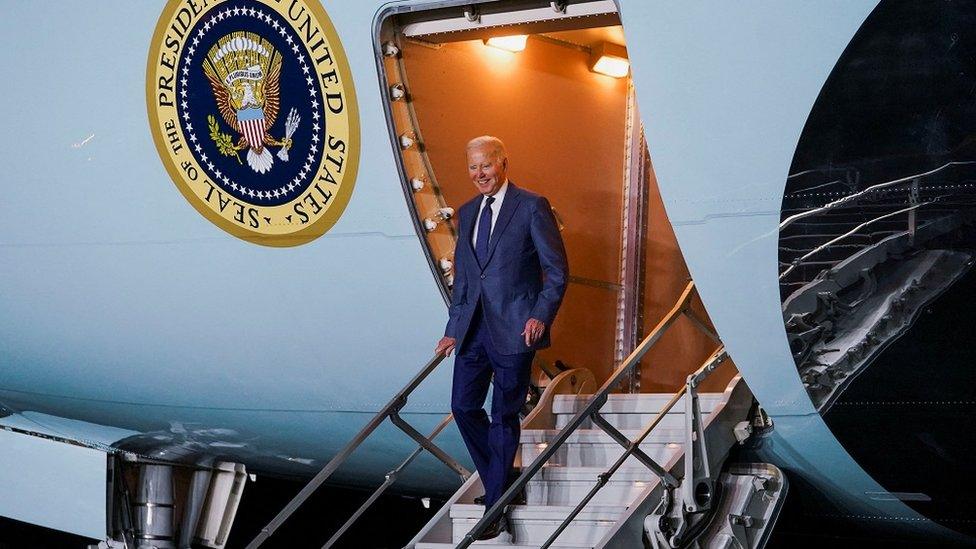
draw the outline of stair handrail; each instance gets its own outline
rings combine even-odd
[[[655,417],[648,426],[643,429],[636,439],[625,445],[625,451],[613,464],[609,469],[597,476],[597,482],[541,546],[540,549],[548,549],[582,510],[609,481],[612,476],[626,461],[629,457],[639,451],[639,447],[647,436],[652,432],[682,397],[686,398],[687,407],[695,409],[691,414],[686,409],[685,448],[685,480],[690,479],[689,474],[693,475],[695,461],[692,454],[693,444],[699,444],[704,451],[704,434],[696,388],[712,371],[728,357],[724,347],[720,345],[717,349],[696,372],[688,376],[686,384],[681,387]],[[682,504],[686,506],[687,511],[698,510],[688,506],[689,502],[694,506],[694,495],[683,493],[694,488],[691,482],[681,482]],[[660,475],[667,490],[678,488],[677,482],[671,474],[665,471],[670,481]],[[708,469],[707,458],[701,462],[704,469]]]
[[[398,428],[418,443],[419,447],[403,462],[387,475],[386,480],[367,501],[330,539],[324,547],[330,547],[338,538],[395,479],[399,472],[417,457],[422,450],[428,451],[461,477],[462,482],[472,474],[431,441],[450,422],[453,415],[447,414],[427,438],[421,434],[408,423],[400,417],[399,412],[405,406],[410,395],[440,364],[446,356],[443,351],[433,357],[357,434],[348,444],[313,477],[306,485],[255,537],[245,549],[258,549],[352,454],[387,418]]]
[[[599,415],[599,409],[606,403],[611,390],[624,380],[649,349],[654,346],[682,315],[689,319],[701,331],[721,345],[718,335],[690,309],[695,287],[694,281],[690,281],[672,308],[620,365],[601,387],[574,416],[528,467],[523,467],[522,472],[519,476],[457,545],[455,549],[465,549],[474,543],[475,539],[493,522],[500,518],[506,506],[525,486],[576,430],[589,418],[615,440],[626,448],[643,464],[653,471],[668,488],[676,488],[679,484],[677,480],[617,430]],[[684,385],[651,424],[649,432],[662,420],[667,410],[674,406],[686,389]]]

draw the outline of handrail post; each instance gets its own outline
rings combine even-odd
[[[685,426],[684,432],[685,444],[684,475],[681,485],[682,506],[687,513],[698,512],[709,508],[714,487],[708,459],[707,445],[704,435],[704,429],[698,391],[698,387],[724,360],[727,355],[724,347],[720,347],[701,368],[687,377],[685,393],[685,412],[684,416]]]
[[[704,477],[705,481],[710,483],[710,475],[708,469],[707,451],[703,437],[699,435],[698,427],[701,419],[700,404],[693,375],[689,375],[686,384],[684,424],[684,446],[685,450],[684,465],[684,476],[680,486],[683,505],[685,512],[691,513],[700,510],[698,503],[695,497],[695,491],[700,478]],[[696,473],[696,465],[700,468],[701,474]]]

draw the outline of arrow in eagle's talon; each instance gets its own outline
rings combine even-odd
[[[285,122],[285,135],[283,140],[284,146],[278,151],[278,157],[283,161],[288,161],[288,150],[293,143],[291,138],[297,129],[300,121],[300,117],[295,108],[291,108]]]

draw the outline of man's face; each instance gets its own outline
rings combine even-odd
[[[507,175],[507,160],[498,158],[496,151],[492,147],[482,146],[467,150],[467,158],[469,177],[481,194],[488,196],[494,195],[506,181]]]

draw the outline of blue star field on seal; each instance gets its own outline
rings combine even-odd
[[[268,9],[233,6],[213,11],[199,21],[187,34],[188,42],[178,68],[177,111],[193,155],[214,183],[225,193],[247,203],[274,206],[288,202],[309,188],[322,158],[322,145],[326,135],[322,96],[308,52],[299,37],[280,15]]]

